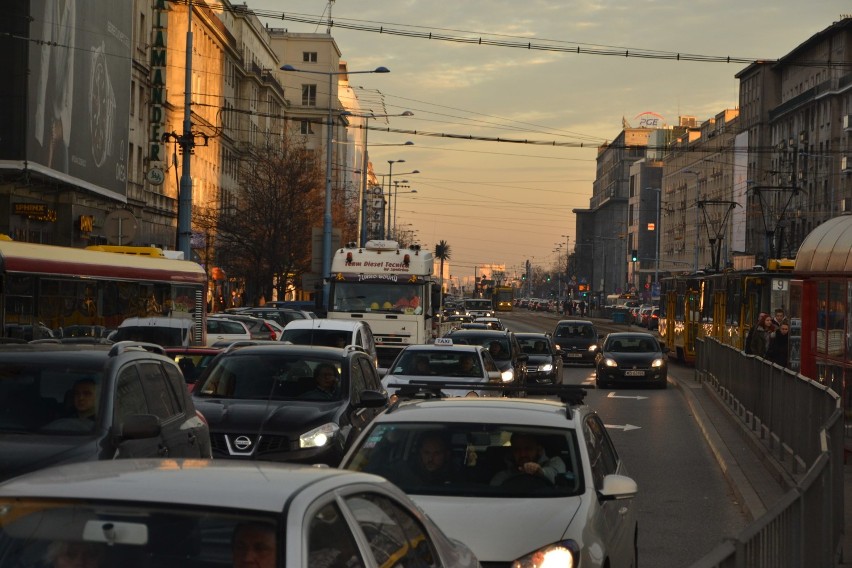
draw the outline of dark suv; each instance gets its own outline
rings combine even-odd
[[[479,345],[489,348],[492,357],[503,374],[503,381],[507,383],[512,381],[521,388],[527,384],[527,363],[529,356],[524,354],[514,333],[508,330],[453,329],[445,336],[452,339],[453,343]]]
[[[382,386],[373,360],[359,347],[334,348],[270,343],[253,345],[243,343],[232,346],[214,360],[197,383],[192,395],[196,405],[210,425],[214,458],[251,459],[336,465],[357,435],[387,404],[387,394]]]
[[[588,320],[575,320],[560,320],[556,325],[553,335],[553,340],[561,350],[563,362],[567,364],[583,364],[594,365],[599,348],[599,335],[593,322]]]
[[[159,346],[122,341],[113,345],[9,344],[0,346],[0,479],[6,479],[48,466],[63,463],[121,458],[164,457],[211,457],[209,432],[206,424],[198,414],[188,393],[179,367]]]

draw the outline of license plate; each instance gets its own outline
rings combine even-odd
[[[581,358],[583,354],[579,353],[568,353],[567,357],[568,356],[570,358]]]
[[[643,376],[645,375],[645,371],[641,370],[628,370],[624,372],[625,376]]]

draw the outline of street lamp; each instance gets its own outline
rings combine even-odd
[[[388,160],[389,167],[388,180],[388,198],[387,225],[387,238],[390,239],[391,237],[391,201],[392,197],[391,193],[392,183],[393,163],[403,163],[405,162],[404,158],[399,160]]]
[[[416,189],[409,191],[398,192],[400,184],[407,184],[409,180],[403,180],[401,181],[394,181],[394,188],[393,219],[393,228],[396,233],[397,218],[398,194],[414,193],[418,193]],[[410,186],[406,185],[402,185],[403,188],[409,188]],[[414,174],[415,173],[420,173],[415,170]]]
[[[367,175],[368,165],[367,166],[368,155],[367,146],[369,126],[369,119],[374,118],[405,117],[414,116],[413,112],[407,110],[399,114],[376,114],[372,113],[362,115],[354,114],[348,111],[344,111],[343,115],[364,119],[364,135],[362,156],[361,181],[361,212],[359,216],[359,222],[360,226],[359,235],[360,246],[365,246],[367,239]],[[413,142],[409,141],[401,145],[413,145]],[[387,144],[390,145],[398,145],[396,144]]]
[[[661,188],[651,187],[645,187],[645,191],[652,191],[656,192],[656,221],[654,229],[656,242],[655,245],[655,265],[654,282],[655,286],[659,286],[660,244],[660,235],[661,205]],[[653,299],[653,289],[651,297]]]
[[[388,73],[389,69],[385,67],[378,67],[374,70],[356,71],[319,71],[299,69],[287,64],[281,67],[281,71],[328,75],[328,93],[329,98],[326,139],[326,168],[325,205],[323,221],[323,248],[322,252],[323,286],[323,305],[327,310],[331,270],[332,242],[332,145],[333,113],[334,109],[332,104],[333,86],[333,77],[341,75],[381,73]]]

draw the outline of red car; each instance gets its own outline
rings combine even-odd
[[[193,391],[196,382],[208,365],[224,349],[215,347],[170,347],[165,349],[167,355],[175,360],[183,373],[189,392]]]

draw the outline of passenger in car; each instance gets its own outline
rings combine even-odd
[[[234,568],[274,568],[276,564],[276,538],[274,526],[268,523],[256,522],[247,522],[237,525],[234,530],[232,546],[233,562]]]
[[[398,478],[397,482],[405,485],[411,483],[421,485],[438,485],[451,482],[454,478],[451,461],[451,452],[448,440],[439,432],[427,432],[420,438],[415,462],[404,475]]]
[[[548,458],[540,441],[534,434],[515,432],[511,437],[512,462],[502,471],[495,474],[491,481],[491,486],[498,486],[510,479],[524,475],[537,476],[545,479],[552,484],[555,484],[557,474],[566,472],[565,462],[559,457]]]
[[[99,568],[104,565],[105,548],[102,544],[94,543],[55,541],[48,546],[45,556],[45,559],[52,568]]]
[[[300,398],[315,400],[334,400],[338,399],[340,395],[339,388],[339,377],[337,369],[333,364],[327,363],[321,363],[315,368],[313,377],[315,382],[315,387],[301,395]]]
[[[76,381],[72,387],[70,396],[72,408],[69,417],[78,419],[95,421],[97,417],[97,393],[98,391],[96,382],[90,378],[84,378]]]

